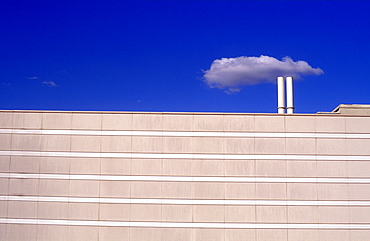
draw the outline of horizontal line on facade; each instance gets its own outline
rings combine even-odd
[[[109,152],[79,152],[37,151],[0,151],[0,156],[28,156],[51,157],[75,157],[98,158],[134,158],[157,159],[206,159],[229,160],[306,160],[329,161],[368,161],[370,160],[370,155],[300,155],[278,154],[266,154],[268,155],[260,154],[200,154],[158,153],[125,153],[119,152],[115,153]]]
[[[137,198],[101,198],[79,197],[64,197],[56,196],[58,197],[38,196],[0,196],[0,201],[18,201],[41,202],[54,202],[77,203],[92,203],[115,204],[143,204],[178,205],[216,205],[239,206],[347,206],[355,206],[370,207],[370,201],[321,201],[313,200],[309,201],[305,200],[234,200],[226,199],[222,200],[208,199],[173,199]]]
[[[148,176],[140,175],[142,176],[132,175],[95,175],[73,174],[53,174],[31,173],[0,173],[0,178],[29,179],[49,179],[72,180],[84,180],[107,181],[148,181],[171,182],[216,182],[239,183],[322,183],[345,184],[370,184],[370,178],[318,178],[311,177],[313,178],[285,177],[230,177],[220,176],[216,177],[196,176]]]
[[[97,226],[120,227],[137,227],[160,228],[203,228],[226,229],[328,229],[351,230],[370,230],[370,224],[307,224],[285,223],[219,223],[179,222],[141,222],[119,221],[101,221],[81,220],[37,219],[26,219],[4,218],[0,218],[0,223],[7,224],[17,224],[40,225],[55,225],[78,226]]]
[[[342,139],[346,138],[357,139],[366,139],[370,138],[370,134],[366,134],[346,133],[293,133],[281,132],[283,133],[275,132],[217,132],[195,131],[122,131],[94,130],[43,130],[21,129],[0,129],[0,134],[22,134],[45,135],[80,135],[103,136],[150,136],[183,137],[234,137],[259,138],[257,137],[266,138],[331,138]]]

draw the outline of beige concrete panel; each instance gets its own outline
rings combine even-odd
[[[317,161],[317,169],[318,177],[347,177],[347,161]]]
[[[316,138],[316,147],[317,155],[346,155],[346,148],[347,150],[346,144],[346,140],[344,139],[322,139],[318,138],[317,140]]]
[[[132,159],[132,175],[161,175],[162,169],[162,159]]]
[[[272,177],[277,176],[286,176],[287,169],[286,166],[286,161],[284,160],[257,160],[255,161],[256,167],[256,176]]]
[[[161,113],[153,113],[149,114],[135,114],[133,115],[132,124],[132,129],[135,130],[162,130],[163,122],[163,118]]]
[[[286,143],[286,154],[301,154],[299,155],[308,154],[315,154],[316,152],[316,140],[313,138],[287,138],[285,139]]]
[[[370,236],[370,231],[368,230],[352,230],[348,231],[350,232],[350,240],[353,241],[368,241]]]
[[[60,180],[54,179],[56,180],[46,179],[40,179],[39,184],[39,195],[42,196],[68,196],[69,194],[69,180]]]
[[[69,193],[70,196],[83,197],[99,197],[99,181],[83,180],[70,180]]]
[[[39,157],[40,167],[40,173],[54,173],[67,174],[69,173],[70,165],[70,158],[68,157]]]
[[[130,240],[129,233],[130,235],[130,228],[126,227],[99,227],[99,241],[117,241]]]
[[[20,129],[41,129],[42,121],[42,113],[14,113],[13,120],[13,128]]]
[[[100,197],[109,197],[126,198],[130,197],[130,182],[128,181],[101,181],[100,184]]]
[[[7,178],[0,178],[0,194],[4,195],[8,195],[9,193],[9,179]]]
[[[194,183],[193,186],[193,197],[196,199],[224,199],[225,197],[225,184],[223,183]]]
[[[171,115],[164,114],[163,117],[163,131],[193,131],[194,127],[193,115],[182,115],[178,114],[174,115],[169,114]]]
[[[0,232],[1,236],[0,237],[2,237],[4,239],[8,238],[7,237],[7,224],[0,224]]]
[[[69,211],[68,203],[67,202],[63,203],[59,202],[38,202],[37,215],[38,219],[68,219]]]
[[[350,155],[370,155],[370,139],[346,139],[347,154]],[[370,118],[369,121],[370,123]]]
[[[291,223],[318,223],[319,219],[318,218],[318,206],[288,206],[288,222]]]
[[[104,152],[131,152],[132,144],[131,142],[132,140],[131,136],[102,136],[101,145],[101,151]]]
[[[329,133],[334,132],[341,133],[345,133],[346,129],[345,124],[345,117],[334,116],[330,117],[324,116],[316,116],[315,120],[316,122],[316,132],[322,132]]]
[[[120,113],[118,114],[103,114],[102,117],[102,130],[132,130],[132,114],[124,113]]]
[[[286,183],[256,183],[256,198],[259,199],[286,199],[287,194],[286,191]]]
[[[225,176],[254,176],[255,174],[255,160],[226,160],[224,161],[225,169]]]
[[[40,151],[41,149],[41,135],[30,135],[16,134],[12,134],[12,147],[11,145],[12,150],[16,150],[33,151]]]
[[[224,143],[225,153],[228,154],[253,154],[254,152],[254,138],[224,138]]]
[[[5,218],[7,217],[8,201],[0,201],[0,218]]]
[[[314,230],[308,230],[292,229],[288,229],[288,241],[319,241],[318,234],[318,230],[312,229]]]
[[[39,191],[39,180],[37,179],[9,179],[9,195],[38,195]]]
[[[160,198],[161,196],[162,190],[162,182],[148,182],[132,181],[131,184],[131,198]]]
[[[162,241],[162,230],[158,228],[130,228],[130,241],[150,241]]]
[[[225,204],[225,222],[238,222],[236,223],[243,222],[255,222],[256,218],[255,210],[256,210],[255,206],[226,206]]]
[[[340,207],[324,206],[320,206],[318,207],[319,215],[319,223],[349,223],[350,219],[349,208],[345,206]]]
[[[256,240],[256,230],[254,229],[225,229],[225,241],[237,241]]]
[[[349,133],[370,133],[370,121],[369,117],[346,117],[346,132]]]
[[[162,230],[161,228],[162,237],[161,241],[191,241],[192,239],[192,230],[187,228],[163,228]]]
[[[193,152],[196,153],[218,153],[222,154],[224,151],[224,139],[219,137],[198,137],[193,139]]]
[[[370,162],[368,161],[350,161],[347,163],[348,173],[348,177],[370,177]]]
[[[19,201],[10,201],[9,203],[8,201],[7,217],[10,218],[37,218],[37,202]]]
[[[12,140],[12,135],[10,134],[0,134],[0,150],[11,150]]]
[[[192,169],[193,167],[192,175],[195,176],[224,176],[225,172],[224,167],[225,160],[193,160],[193,162]]]
[[[193,241],[224,241],[225,239],[225,229],[193,229]]]
[[[225,206],[223,205],[196,205],[194,206],[193,207],[193,221],[196,222],[225,222]]]
[[[348,186],[349,198],[349,200],[370,200],[370,191],[369,184],[352,184]]]
[[[317,200],[318,196],[318,184],[314,183],[287,183],[287,198],[291,200]]]
[[[6,236],[5,240],[10,241],[36,241],[37,239],[37,226],[35,225],[14,224],[13,224],[7,224]]]
[[[99,204],[97,203],[75,203],[72,202],[68,203],[69,214],[68,219],[71,220],[98,220],[99,218]]]
[[[10,156],[0,156],[0,172],[6,173],[9,172],[10,168]]]
[[[68,235],[67,237],[68,232],[68,228],[67,226],[51,225],[37,225],[37,240],[40,241],[67,241],[68,239]]]
[[[43,113],[42,128],[43,129],[71,129],[72,125],[72,114],[70,113]]]
[[[370,223],[370,207],[366,206],[364,207],[351,207],[349,208],[350,216],[350,223]]]
[[[0,112],[0,128],[13,128],[13,116],[14,116],[13,112]]]
[[[286,116],[285,117],[285,128],[286,132],[315,132],[315,122],[316,116],[304,116],[292,115],[288,115]]]
[[[318,200],[348,200],[349,195],[348,188],[348,184],[318,184]]]
[[[131,159],[117,158],[101,158],[101,174],[104,175],[130,175],[131,173],[131,169],[132,161]]]
[[[84,114],[73,113],[72,116],[72,129],[94,130],[101,130],[102,122],[102,115],[100,114],[92,114],[82,113]]]
[[[97,226],[91,226],[93,227],[87,226],[69,226],[67,230],[68,236],[68,240],[88,241],[97,240],[98,240],[99,234],[98,235],[99,227]]]
[[[166,153],[192,153],[193,151],[193,137],[163,137],[163,152]]]
[[[254,183],[226,183],[225,186],[225,199],[255,199],[256,197],[256,184]]]
[[[153,221],[161,221],[162,218],[161,205],[143,204],[131,204],[131,221],[144,221],[148,222]]]
[[[197,115],[195,114],[193,118],[194,122],[194,131],[223,131],[224,128],[223,127],[224,122],[223,119],[224,118],[222,114],[218,114],[212,115],[213,114],[207,115]]]
[[[17,156],[12,156],[10,162],[10,172],[23,173],[38,173],[39,171],[40,157]]]
[[[277,116],[260,116],[256,115],[255,118],[255,127],[254,131],[259,132],[285,132],[285,117],[276,115]]]
[[[70,151],[71,147],[71,136],[65,135],[43,135],[41,138],[41,150],[44,151]]]
[[[71,136],[71,151],[74,152],[100,152],[101,150],[101,144],[102,140],[100,136]]]
[[[191,176],[192,174],[192,170],[193,160],[185,159],[163,159],[163,169],[162,171],[163,175],[183,176]]]
[[[255,138],[255,154],[284,154],[285,152],[285,139],[283,138]]]
[[[319,230],[318,233],[318,237],[320,241],[322,240],[325,241],[349,241],[350,239],[348,230]]]
[[[44,179],[40,179],[39,182],[39,190],[38,194],[41,196],[68,196],[69,194],[69,180],[56,180]]]
[[[70,159],[70,174],[99,174],[100,172],[100,158],[77,158],[75,157]]]
[[[224,131],[254,131],[254,115],[224,115]]]
[[[287,229],[257,229],[256,235],[257,233],[257,241],[286,241],[288,238]]]
[[[287,213],[287,206],[256,206],[256,222],[259,223],[286,223],[288,214]]]
[[[130,221],[130,215],[131,213],[130,208],[130,204],[116,204],[112,203],[106,204],[107,203],[102,203],[100,204],[99,215],[99,220],[118,221]]]
[[[162,151],[163,145],[163,141],[162,137],[149,137],[133,136],[132,139],[132,152],[149,152],[160,153],[164,151]]]
[[[193,206],[191,205],[162,205],[162,221],[165,222],[192,222],[193,220]]]
[[[162,182],[162,195],[160,195],[164,198],[190,198],[192,197],[193,187],[192,183],[190,182]]]
[[[286,161],[287,169],[287,176],[290,177],[317,177],[317,166],[316,161],[306,161],[296,160]]]

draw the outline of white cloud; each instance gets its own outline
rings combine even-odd
[[[41,83],[50,87],[58,87],[58,85],[53,81],[44,81]]]
[[[284,57],[281,61],[275,58],[261,55],[260,57],[251,57],[243,56],[235,58],[225,58],[214,60],[209,70],[204,71],[204,81],[212,88],[227,89],[226,93],[236,92],[240,91],[240,86],[253,85],[261,83],[275,82],[278,76],[282,76],[286,77],[290,76],[296,79],[300,79],[305,75],[319,75],[324,73],[322,69],[318,68],[312,68],[306,61],[294,61],[289,57]]]
[[[27,79],[31,79],[32,80],[38,79],[38,77],[34,76],[32,77],[27,77]]]

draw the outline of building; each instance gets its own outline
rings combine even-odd
[[[370,240],[370,106],[340,105],[334,112],[313,114],[169,113],[115,112],[5,111],[0,111],[0,240],[54,240],[68,240],[191,241],[281,241],[351,241]]]

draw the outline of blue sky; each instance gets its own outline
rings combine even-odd
[[[66,0],[0,1],[0,109],[54,110],[156,111],[277,113],[276,83],[261,83],[253,85],[238,86],[240,92],[210,87],[203,76],[215,60],[225,58],[269,56],[281,61],[287,55],[294,61],[305,61],[313,68],[321,68],[325,74],[303,76],[302,80],[295,82],[295,99],[296,113],[315,113],[319,111],[330,111],[340,104],[370,104],[370,1],[172,1]]]

